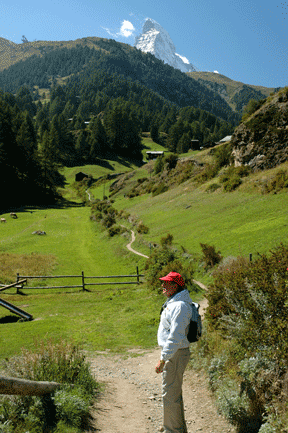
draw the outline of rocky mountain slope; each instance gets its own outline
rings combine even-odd
[[[184,57],[176,53],[176,49],[174,44],[168,32],[158,23],[152,19],[148,18],[145,22],[141,35],[137,36],[135,42],[135,47],[146,53],[148,52],[154,55],[160,60],[163,60],[164,62],[177,69],[179,69],[183,72],[188,72],[196,70],[194,66],[190,64],[188,60]]]
[[[250,166],[253,170],[266,169],[272,168],[288,160],[288,86],[274,95],[267,98],[264,103],[259,102],[255,107],[256,110],[243,122],[234,131],[231,141],[234,159],[236,166],[245,165]]]

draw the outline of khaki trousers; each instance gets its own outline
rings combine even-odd
[[[190,352],[188,347],[183,349],[178,349],[177,351],[170,360],[166,362],[162,375],[162,390],[164,418],[163,425],[165,433],[187,433],[187,429],[184,414],[182,391],[183,375],[190,358]]]

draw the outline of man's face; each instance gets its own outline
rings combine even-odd
[[[172,281],[164,281],[162,285],[163,290],[163,294],[164,296],[169,297],[173,295],[177,290],[178,286],[177,283],[176,283]]]

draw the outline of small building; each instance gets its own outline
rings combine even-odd
[[[228,142],[231,140],[232,136],[232,135],[228,136],[227,136],[222,139],[218,142],[218,144]]]
[[[164,155],[164,151],[146,151],[147,159],[150,160],[157,159],[157,157],[162,156]]]
[[[200,150],[200,144],[199,140],[193,139],[192,139],[190,144],[190,148],[193,150]]]
[[[77,182],[81,181],[85,178],[88,178],[88,175],[82,172],[77,172],[79,173],[76,173],[75,177],[75,181]]]

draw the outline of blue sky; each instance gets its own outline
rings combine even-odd
[[[216,71],[230,78],[247,84],[262,85],[268,87],[280,87],[288,85],[287,25],[288,21],[288,2],[260,0],[147,0],[143,1],[132,0],[47,0],[42,2],[34,0],[1,0],[0,7],[0,36],[20,44],[23,34],[29,40],[72,40],[88,36],[110,38],[133,45],[135,36],[140,33],[146,17],[152,18],[168,31],[176,47],[176,52],[186,57],[199,71]]]

